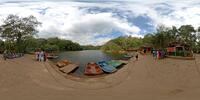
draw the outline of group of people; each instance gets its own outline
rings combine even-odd
[[[35,56],[37,61],[44,61],[44,63],[47,59],[47,53],[45,51],[41,50],[42,51],[37,51],[35,52]]]
[[[154,58],[157,59],[161,59],[165,58],[166,54],[165,51],[161,50],[152,50],[152,52],[151,52]],[[139,52],[137,51],[136,50],[135,55],[136,60],[138,60],[139,56]],[[146,50],[142,51],[145,53],[146,53]]]
[[[154,58],[157,59],[161,59],[165,57],[165,52],[161,50],[153,50],[152,53]]]

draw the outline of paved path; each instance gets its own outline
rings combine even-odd
[[[69,77],[65,78],[58,73],[47,63],[43,63],[34,61],[32,57],[26,55],[25,57],[17,59],[4,61],[0,59],[0,100],[53,100],[66,99],[75,100],[107,100],[144,100],[200,100],[200,70],[199,72],[200,64],[200,57],[198,54],[196,61],[167,59],[161,60],[155,60],[150,56],[140,56],[139,61],[131,61],[128,65],[121,69],[116,73],[107,76],[103,78],[84,79],[84,81],[75,81],[70,79],[74,77]]]

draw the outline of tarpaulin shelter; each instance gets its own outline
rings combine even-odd
[[[188,56],[192,56],[193,54],[192,55],[192,51],[190,47],[190,46],[184,43],[174,42],[173,42],[169,44],[167,48],[167,55],[172,56],[184,56],[184,57]]]

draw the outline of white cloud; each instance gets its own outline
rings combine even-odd
[[[200,26],[200,22],[198,20],[200,16],[200,1],[196,0],[186,1],[181,0],[183,1],[177,0],[178,1],[169,0],[165,0],[168,2],[155,3],[154,1],[153,3],[151,2],[141,3],[141,2],[138,4],[128,4],[128,7],[127,5],[122,9],[128,9],[132,11],[136,16],[144,15],[144,14],[151,18],[153,23],[151,24],[155,25],[155,27],[160,24],[166,25],[167,26],[171,26],[173,25],[178,27],[185,24],[190,24],[196,27]],[[159,11],[157,11],[155,7],[157,7],[158,6],[165,9],[159,9]],[[166,12],[166,10],[169,10],[169,13],[167,14],[163,14],[161,13]]]
[[[60,3],[59,1],[58,3],[52,2],[45,2],[41,3],[38,2],[34,3],[17,3],[7,4],[0,6],[1,11],[0,14],[3,18],[9,14],[16,14],[20,16],[25,16],[32,15],[36,16],[39,21],[43,23],[41,28],[40,26],[39,29],[40,32],[39,35],[41,37],[52,37],[57,36],[61,38],[69,39],[73,41],[77,42],[81,44],[92,44],[96,45],[104,43],[106,41],[111,39],[111,37],[101,38],[95,38],[96,36],[101,35],[107,35],[112,33],[112,31],[119,31],[127,35],[137,34],[140,30],[139,28],[135,26],[124,20],[119,19],[112,16],[112,13],[89,14],[83,10],[79,9],[79,3],[71,3],[75,5],[69,5],[69,2]],[[25,6],[20,6],[23,4]]]
[[[162,1],[164,0],[158,0],[153,2],[132,0],[126,0],[132,2],[110,2],[102,3],[94,2],[90,3],[86,2],[51,2],[44,0],[37,0],[41,2],[31,2],[9,3],[2,3],[0,6],[0,18],[1,20],[9,14],[16,14],[20,16],[25,16],[32,15],[36,16],[39,21],[44,24],[38,29],[40,30],[39,37],[49,37],[58,36],[58,37],[72,40],[81,44],[91,44],[98,45],[104,43],[109,40],[113,38],[109,35],[114,31],[119,31],[125,35],[129,35],[137,37],[144,37],[139,33],[142,31],[144,32],[146,30],[141,30],[139,27],[134,25],[134,23],[127,19],[126,20],[127,16],[122,14],[123,18],[114,16],[115,15],[112,11],[106,12],[90,13],[87,12],[86,8],[96,7],[101,8],[119,9],[124,12],[128,11],[132,14],[133,18],[139,16],[147,16],[153,21],[145,23],[150,24],[156,26],[160,24],[163,24],[167,26],[171,26],[174,25],[178,27],[184,24],[191,24],[196,27],[200,26],[200,22],[198,21],[200,16],[200,2],[196,0],[188,1],[178,1],[168,0]],[[161,14],[165,11],[166,12],[167,8],[171,10],[166,14]],[[104,35],[106,37],[95,38],[100,35]],[[165,8],[163,9],[158,10],[156,7]],[[0,21],[0,24],[2,24],[2,21]]]

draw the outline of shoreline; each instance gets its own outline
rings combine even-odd
[[[127,100],[131,100],[135,99],[140,100],[187,100],[190,98],[190,100],[197,100],[200,98],[199,94],[200,90],[200,55],[196,55],[196,60],[185,60],[169,59],[157,60],[153,59],[151,55],[139,55],[139,61],[131,61],[125,66],[117,72],[103,77],[93,78],[79,78],[71,76],[64,77],[57,72],[48,62],[39,62],[35,61],[33,55],[26,55],[23,57],[4,61],[1,58],[0,63],[0,84],[0,95],[3,100],[22,100],[20,99],[34,100],[38,94],[37,100],[44,100],[44,98],[48,100],[62,99],[66,99],[66,97],[77,100],[78,99],[88,99],[88,95],[92,98],[97,100],[108,99],[120,100],[126,98]],[[79,94],[79,96],[76,95]]]
[[[122,58],[124,58],[122,54],[109,54],[106,52],[99,50],[88,50],[81,52],[81,51],[76,52],[70,51],[72,52],[65,52],[60,53],[58,58],[56,59],[50,59],[50,61],[54,62],[54,66],[56,62],[57,65],[57,62],[62,62],[63,60],[67,60],[71,62],[73,64],[79,65],[78,69],[71,75],[74,75],[80,77],[84,76],[84,69],[87,63],[90,62],[96,62],[104,60],[106,61],[109,60],[117,60],[121,59],[122,60],[127,60]],[[65,68],[68,72],[69,71],[68,69],[72,68],[70,67],[65,66]],[[58,63],[60,64],[61,67],[62,65],[62,63]]]
[[[117,72],[109,74],[105,74],[94,76],[85,76],[87,75],[78,76],[69,74],[65,74],[59,71],[57,66],[52,61],[48,61],[48,63],[51,65],[47,66],[55,70],[60,76],[64,77],[67,82],[68,79],[68,81],[70,80],[74,82],[79,82],[78,83],[76,86],[76,88],[80,88],[93,89],[91,90],[96,89],[100,89],[113,86],[117,86],[116,85],[121,83],[128,78],[129,73],[130,75],[131,69],[130,71],[131,66],[135,61],[131,58],[128,64],[122,66],[124,67],[120,68]],[[91,83],[93,83],[92,86],[84,86]],[[108,81],[109,84],[107,84]],[[106,83],[104,83],[105,81]],[[77,83],[73,83],[75,84]]]

